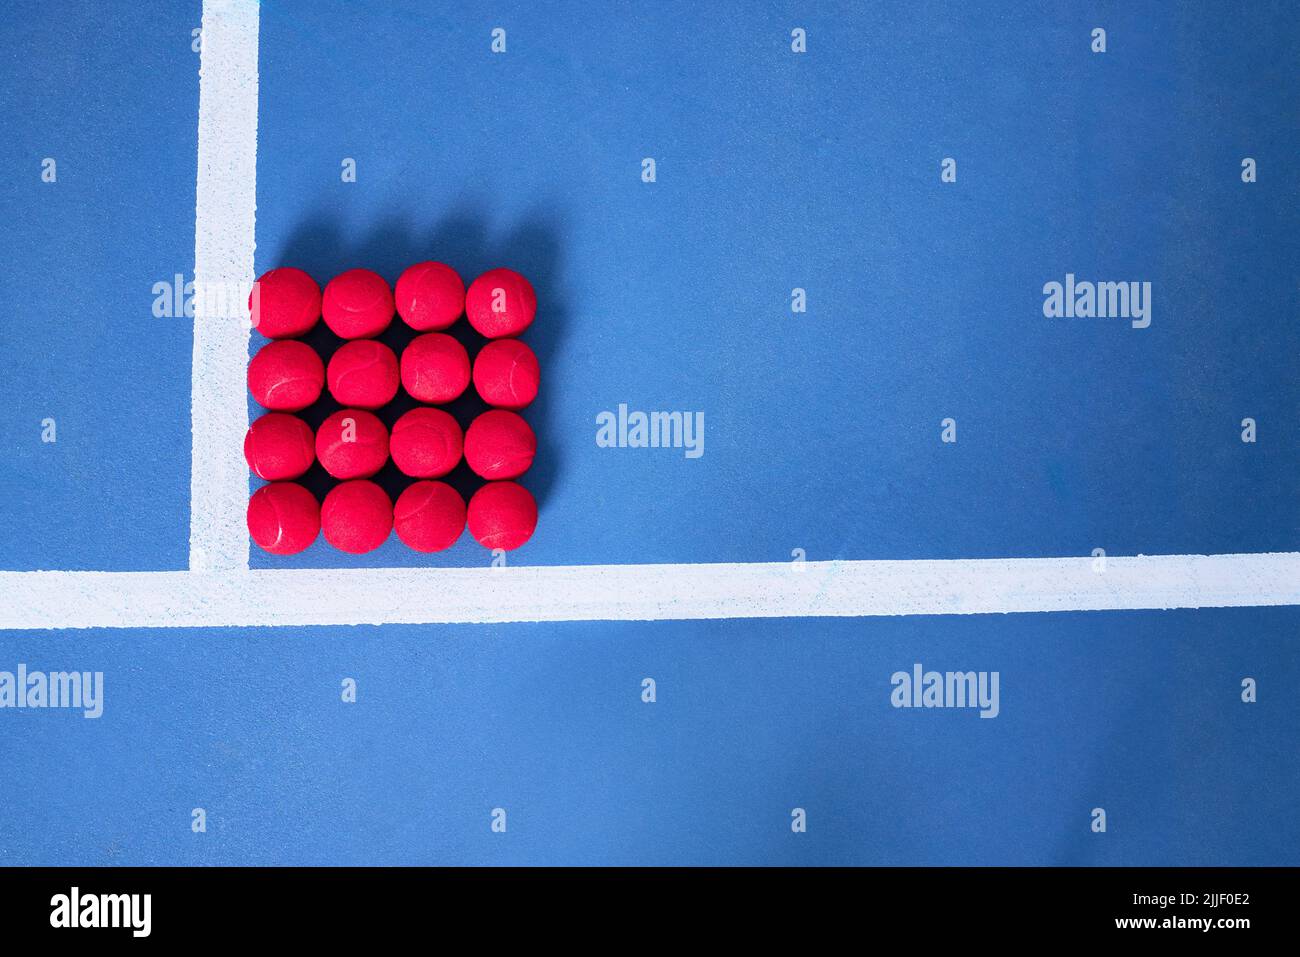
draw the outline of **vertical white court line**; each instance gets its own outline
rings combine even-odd
[[[192,381],[192,443],[190,571],[248,569],[249,546],[244,517],[249,483],[241,446],[248,419],[245,381],[249,339],[244,297],[254,278],[258,77],[259,8],[256,0],[203,0],[195,241],[195,309]]]

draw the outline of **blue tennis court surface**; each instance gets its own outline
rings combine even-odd
[[[542,361],[542,394],[524,414],[539,435],[538,460],[525,480],[542,506],[538,532],[511,564],[562,565],[917,559],[1294,552],[1300,539],[1300,325],[1297,314],[1300,17],[1292,4],[699,4],[617,5],[284,3],[260,4],[255,271],[298,265],[322,283],[348,267],[369,267],[391,281],[411,262],[442,259],[468,279],[495,265],[519,269],[537,287],[539,317],[525,337]],[[1299,610],[1275,608],[875,619],[0,632],[0,669],[103,671],[103,715],[0,708],[9,762],[0,828],[0,863],[1300,864],[1295,814]],[[0,24],[0,150],[12,187],[0,196],[7,313],[0,327],[0,569],[183,571],[189,558],[193,323],[182,305],[194,268],[200,2],[114,8],[16,2]],[[288,559],[252,550],[253,569],[487,565],[492,556],[466,535],[448,553],[420,556],[394,538],[364,557],[317,545]],[[892,677],[922,670],[999,674],[998,710],[891,707]],[[597,421],[623,409],[703,422],[692,446],[603,447]],[[1122,284],[1124,315],[1050,316],[1048,284]]]
[[[1,833],[6,863],[885,864],[1293,864],[1300,831],[1294,816],[1296,711],[1289,699],[1300,672],[1285,646],[1300,626],[1295,609],[1235,611],[674,624],[644,623],[272,630],[27,633],[5,640],[9,659],[103,669],[106,676],[104,717],[13,711]],[[986,721],[971,710],[895,710],[889,705],[889,675],[919,662],[926,667],[1001,670],[1000,714]],[[1256,705],[1241,704],[1239,678],[1250,674],[1262,690]],[[338,701],[342,675],[358,680],[356,704]],[[208,811],[207,833],[190,833],[194,807]],[[644,677],[657,679],[657,703],[640,701]],[[1091,833],[1091,811],[1107,811],[1107,833]],[[790,830],[795,807],[807,811],[807,833]],[[506,810],[506,833],[490,830],[494,808]]]

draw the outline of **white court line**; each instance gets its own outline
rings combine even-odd
[[[538,566],[529,567],[254,570],[242,572],[0,572],[0,629],[283,626],[862,616],[1158,609],[1300,604],[1300,552],[1201,556],[1186,555],[1107,558],[1104,573],[1095,571],[1093,558],[809,562],[649,565]]]
[[[249,287],[254,278],[259,11],[256,0],[204,0],[202,25],[194,272],[196,290],[229,290]],[[247,313],[236,300],[220,314],[195,316],[193,355],[190,568],[197,571],[248,569],[249,545],[244,516],[248,494],[248,476],[241,445],[248,421],[245,378],[248,359]]]

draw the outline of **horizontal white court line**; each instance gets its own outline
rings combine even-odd
[[[259,570],[236,572],[0,572],[0,629],[24,629],[472,623],[586,620],[645,620],[953,614],[1185,608],[1300,604],[1300,552],[1201,556],[1187,555],[1108,558],[1099,574],[1092,558],[866,561],[699,564],[301,570]]]

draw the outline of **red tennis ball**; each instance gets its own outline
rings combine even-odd
[[[402,473],[415,478],[438,478],[453,470],[461,459],[463,446],[462,430],[454,417],[441,409],[418,407],[405,413],[394,423],[389,444],[393,462]]]
[[[335,352],[328,365],[327,375],[330,394],[342,405],[371,410],[384,406],[394,398],[399,388],[399,369],[396,355],[386,344],[370,340],[357,340],[346,343]]]
[[[473,495],[468,505],[467,516],[469,530],[475,539],[486,548],[510,550],[520,547],[530,538],[536,528],[538,512],[534,498],[523,486],[511,481],[487,483]]]
[[[316,351],[304,343],[296,340],[282,340],[269,343],[261,348],[250,361],[247,373],[248,389],[258,404],[272,411],[291,412],[298,411],[314,403],[319,396],[325,380],[325,367]]]
[[[539,386],[540,370],[537,358],[529,347],[517,339],[499,339],[487,343],[476,356],[473,367],[473,381],[479,395],[490,405],[507,409],[518,410],[528,405],[536,397]]]
[[[519,414],[508,410],[494,409],[480,414],[470,425],[464,437],[464,455],[469,466],[477,474],[489,480],[510,479],[520,476],[531,466],[536,452],[536,438],[534,432]]]
[[[442,551],[454,544],[464,530],[466,522],[466,506],[460,495],[446,483],[434,481],[420,481],[411,485],[400,494],[394,507],[394,528],[400,540],[415,551],[424,552]]]
[[[465,304],[466,315],[473,327],[487,338],[518,336],[531,324],[535,316],[537,305],[535,292],[527,279],[510,269],[498,268],[484,273],[472,282],[466,293]]]
[[[331,414],[317,430],[315,444],[316,457],[331,476],[340,479],[368,478],[380,470],[386,462],[389,451],[388,433],[382,422],[370,412],[357,409],[344,409]]]
[[[260,478],[271,481],[297,478],[307,472],[315,459],[311,429],[303,420],[290,414],[271,412],[255,420],[248,429],[244,442],[244,454],[251,471]]]
[[[372,338],[383,332],[391,322],[394,312],[393,295],[386,281],[376,273],[363,269],[352,269],[333,278],[325,287],[321,305],[324,321],[331,330],[344,339]]]
[[[402,384],[410,395],[419,401],[433,403],[447,403],[459,397],[469,385],[471,374],[470,360],[464,346],[452,336],[442,333],[429,333],[413,338],[401,355],[400,371]]]
[[[261,487],[250,497],[246,518],[250,536],[259,547],[272,554],[283,555],[295,554],[304,550],[314,542],[320,530],[321,522],[320,508],[314,496],[301,485],[291,482],[276,482]]]
[[[255,283],[249,298],[250,319],[253,327],[268,338],[276,339],[302,336],[312,328],[321,316],[322,298],[320,288],[312,277],[302,270],[290,267],[280,267],[266,272]]]
[[[451,267],[438,262],[429,261],[412,265],[402,273],[395,286],[395,301],[397,312],[408,326],[422,332],[442,330],[452,325],[464,311],[465,287],[462,279]]]
[[[320,522],[326,540],[337,549],[353,554],[366,553],[380,546],[387,538],[393,526],[393,510],[388,496],[376,483],[365,480],[346,481],[336,486],[327,494],[321,507]]]

